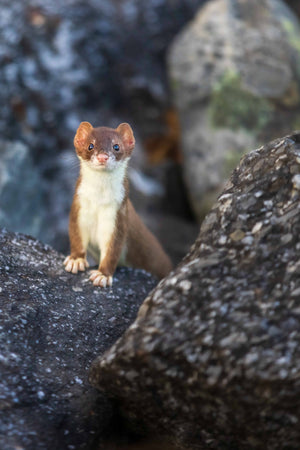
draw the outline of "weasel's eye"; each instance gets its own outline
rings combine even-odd
[[[90,151],[94,149],[94,144],[90,143],[89,147],[88,148],[89,152]]]
[[[113,149],[116,151],[119,151],[120,148],[118,144],[114,144],[116,145],[113,145]]]

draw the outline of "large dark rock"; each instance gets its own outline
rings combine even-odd
[[[88,280],[88,274],[72,275],[65,272],[62,265],[63,257],[52,249],[29,237],[1,230],[0,235],[0,372],[1,376],[0,403],[0,450],[35,449],[89,449],[100,440],[110,423],[113,411],[112,405],[105,396],[99,394],[87,383],[87,372],[92,360],[115,342],[134,318],[141,300],[155,286],[155,280],[146,272],[120,268],[116,274],[113,288],[104,290],[96,289]]]
[[[126,416],[135,422],[157,433],[163,433],[180,442],[182,448],[251,449],[298,449],[300,445],[300,263],[300,133],[273,142],[246,155],[233,173],[218,201],[203,223],[199,236],[190,252],[179,266],[157,286],[141,307],[137,319],[118,342],[102,357],[98,358],[93,364],[90,377],[93,384],[118,400]]]

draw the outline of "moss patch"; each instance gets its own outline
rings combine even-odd
[[[179,91],[180,85],[180,84],[179,80],[174,77],[171,77],[170,83],[171,87],[171,89],[174,91],[172,92]]]
[[[283,28],[286,33],[288,40],[291,46],[300,53],[300,37],[299,32],[296,28],[292,21],[286,18],[285,18],[281,20],[281,23]]]
[[[234,149],[236,150],[226,150],[224,157],[224,167],[223,165],[224,172],[224,177],[228,177],[231,172],[236,168],[239,163],[241,158],[247,153],[246,149],[242,150],[238,150]]]
[[[292,129],[295,130],[300,130],[300,114],[297,114],[294,119],[292,125]]]
[[[227,71],[220,81],[214,86],[210,107],[210,119],[213,127],[219,127],[235,129],[242,128],[257,135],[261,130],[271,119],[273,109],[269,101],[263,98],[257,96],[242,88],[240,77],[236,72]]]
[[[287,38],[288,41],[291,46],[296,52],[296,64],[298,80],[300,77],[300,37],[299,30],[292,21],[285,17],[285,18],[281,19],[281,23],[284,31],[285,31]]]

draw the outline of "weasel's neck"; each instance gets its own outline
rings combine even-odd
[[[119,162],[118,166],[113,171],[101,170],[97,170],[93,169],[86,164],[82,162],[81,163],[80,171],[81,179],[78,191],[79,196],[90,201],[100,204],[105,204],[116,203],[120,205],[123,201],[126,194],[124,184],[128,162],[126,160]]]

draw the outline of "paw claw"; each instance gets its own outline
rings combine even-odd
[[[65,270],[68,272],[70,272],[77,275],[78,271],[85,271],[86,268],[90,266],[89,265],[85,258],[73,258],[70,256],[69,256],[64,260]]]
[[[64,261],[63,264],[66,265],[67,265],[67,264],[69,261],[71,257],[69,256],[67,256]]]
[[[93,270],[91,273],[89,280],[92,281],[94,286],[99,286],[104,287],[111,286],[112,284],[113,279],[112,276],[106,276],[102,274],[99,270]]]

